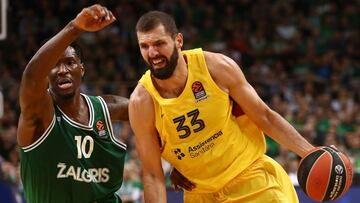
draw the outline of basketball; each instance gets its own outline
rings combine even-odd
[[[297,175],[299,184],[302,189],[305,193],[308,196],[312,199],[318,201],[332,201],[337,199],[347,192],[350,187],[352,182],[353,172],[351,164],[349,158],[345,155],[336,149],[332,147],[324,146],[317,147],[308,153],[300,162]]]

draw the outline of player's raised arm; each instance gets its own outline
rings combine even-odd
[[[68,23],[65,27],[42,46],[35,54],[27,65],[23,73],[21,82],[19,95],[20,99],[21,115],[20,114],[18,133],[18,141],[21,146],[27,146],[35,141],[34,134],[41,135],[50,123],[53,116],[53,104],[50,96],[47,90],[48,86],[48,76],[58,62],[59,59],[71,43],[84,31],[96,31],[101,29],[113,22],[115,18],[112,13],[105,8],[97,4],[84,9],[77,15],[75,19]],[[61,66],[56,70],[58,74],[68,71],[68,67]],[[71,63],[75,65],[78,61],[70,60],[65,63]],[[81,66],[81,64],[76,64]]]
[[[150,95],[142,85],[138,85],[130,97],[129,110],[129,115],[130,123],[136,137],[136,145],[137,151],[141,160],[143,171],[143,180],[145,196],[145,202],[150,203],[161,203],[166,202],[166,191],[163,172],[161,162],[160,146],[158,140],[157,130],[155,128],[155,112],[152,99]]]
[[[207,52],[206,57],[206,61],[212,61],[207,64],[215,64],[213,67],[209,66],[209,70],[216,81],[228,91],[230,95],[254,123],[268,135],[279,143],[302,157],[310,150],[314,147],[307,141],[282,117],[276,112],[269,108],[265,103],[258,95],[252,86],[247,81],[239,66],[230,58],[220,54],[211,53]]]

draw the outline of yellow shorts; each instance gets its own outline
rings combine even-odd
[[[253,202],[264,203],[299,203],[298,198],[294,187],[292,184],[290,179],[284,169],[275,161],[268,156],[264,155],[250,166],[244,171],[224,186],[223,188],[216,192],[212,193],[194,193],[186,191],[184,193],[184,203],[239,203],[248,202],[255,203]]]

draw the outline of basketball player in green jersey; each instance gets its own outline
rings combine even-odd
[[[99,5],[94,5],[84,9],[58,33],[43,45],[32,58],[23,73],[20,90],[20,100],[21,112],[18,128],[18,143],[21,147],[21,175],[26,197],[28,203],[88,203],[92,202],[105,203],[121,202],[121,200],[115,193],[121,186],[126,149],[126,145],[116,140],[112,130],[111,120],[128,120],[128,100],[122,97],[109,95],[105,96],[90,96],[80,93],[80,84],[85,71],[77,47],[72,44],[76,38],[86,31],[94,32],[104,28],[115,20],[113,14],[106,8]]]
[[[294,188],[288,176],[279,164],[265,155],[264,132],[285,147],[302,157],[313,148],[289,123],[265,104],[246,80],[239,66],[231,59],[221,54],[195,49],[182,51],[183,41],[183,36],[178,30],[172,17],[162,12],[154,11],[144,14],[138,21],[136,27],[138,42],[142,56],[150,69],[142,77],[130,98],[129,109],[129,118],[136,137],[136,146],[142,163],[145,198],[146,203],[159,203],[166,202],[166,192],[160,156],[165,159],[190,181],[196,186],[190,191],[184,190],[184,201],[198,203],[260,202],[297,203],[298,199]],[[236,118],[232,113],[233,99],[243,111],[243,115]],[[160,137],[160,146],[158,142]]]

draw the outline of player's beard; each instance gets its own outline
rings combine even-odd
[[[146,62],[147,64],[150,68],[151,73],[155,78],[163,80],[167,79],[171,77],[177,65],[179,54],[177,49],[175,45],[174,44],[174,49],[172,55],[171,54],[169,61],[167,58],[166,60],[166,64],[163,68],[155,69],[154,69],[152,65]]]

